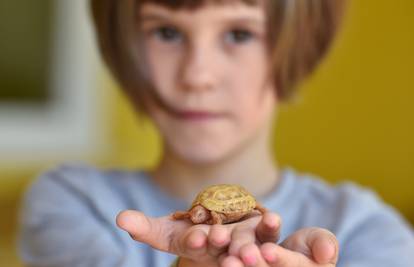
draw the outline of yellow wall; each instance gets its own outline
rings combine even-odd
[[[351,3],[344,28],[331,54],[316,73],[301,87],[302,93],[296,103],[282,107],[277,124],[275,140],[275,149],[279,162],[284,166],[288,165],[304,171],[318,174],[333,182],[349,179],[373,188],[379,192],[382,197],[400,210],[410,221],[414,223],[414,196],[412,192],[414,187],[414,105],[410,102],[414,101],[414,52],[414,0],[355,0]],[[138,123],[122,96],[113,89],[113,84],[109,83],[108,101],[114,101],[114,107],[108,119],[112,125],[111,140],[114,149],[98,165],[131,167],[151,165],[159,155],[158,139],[153,128],[147,123]],[[12,248],[12,236],[15,230],[15,220],[17,200],[23,187],[40,168],[35,168],[22,166],[21,170],[7,173],[1,171],[0,184],[0,207],[3,214],[0,224],[0,258],[10,266],[16,261]],[[108,84],[106,76],[101,83]]]
[[[414,223],[414,104],[414,51],[414,1],[408,0],[382,1],[366,1],[354,0],[350,7],[350,13],[339,41],[326,62],[304,87],[303,102],[296,106],[285,108],[279,122],[279,133],[277,137],[277,147],[281,162],[290,163],[302,170],[310,170],[335,181],[342,179],[352,179],[362,184],[374,187],[383,197],[401,210]]]

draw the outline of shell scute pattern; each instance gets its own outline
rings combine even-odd
[[[252,211],[256,205],[256,201],[254,197],[242,187],[234,185],[229,185],[223,184],[221,185],[217,185],[211,186],[207,188],[198,194],[192,206],[199,204],[210,210],[228,214],[229,213],[233,213],[246,212]]]

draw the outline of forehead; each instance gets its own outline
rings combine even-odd
[[[223,5],[225,5],[237,3],[241,3],[252,6],[257,5],[264,0],[138,0],[138,5],[142,5],[146,3],[151,3],[160,5],[173,9],[196,9],[208,4]]]
[[[248,23],[257,26],[263,27],[266,20],[264,9],[258,0],[225,0],[185,1],[151,0],[146,0],[140,2],[139,9],[139,17],[141,22],[156,20],[172,20],[176,22],[190,22],[190,24],[196,27],[197,22],[205,21],[212,25],[216,22],[219,23],[233,22]],[[197,6],[190,6],[186,5],[188,2],[200,4]],[[182,2],[182,6],[176,6],[177,2]],[[249,4],[244,3],[249,1]]]

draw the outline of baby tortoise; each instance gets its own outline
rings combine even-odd
[[[240,220],[244,217],[249,215],[256,210],[264,214],[267,209],[260,205],[252,195],[247,190],[240,186],[228,184],[220,184],[218,185],[213,185],[208,187],[199,193],[193,202],[190,209],[187,211],[177,211],[172,216],[174,219],[179,220],[188,218],[195,224],[223,224],[235,222]]]

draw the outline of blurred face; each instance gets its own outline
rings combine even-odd
[[[199,164],[217,162],[252,142],[269,126],[276,101],[273,85],[268,79],[265,11],[261,5],[251,6],[241,3],[207,5],[195,10],[180,9],[175,11],[159,5],[148,3],[141,7],[141,28],[149,77],[159,101],[150,101],[148,112],[164,139],[166,153],[171,153],[182,159]]]

